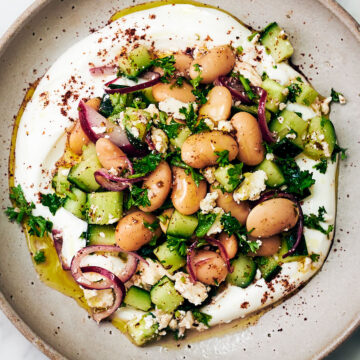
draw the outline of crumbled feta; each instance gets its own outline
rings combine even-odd
[[[197,281],[195,284],[192,283],[188,274],[182,272],[178,272],[174,274],[175,282],[175,289],[186,299],[190,302],[195,305],[199,305],[207,298],[208,294],[208,288],[202,283]]]
[[[258,269],[257,269],[255,277],[255,280],[257,280],[261,279],[262,275],[260,270]]]
[[[217,130],[225,132],[231,132],[233,129],[233,127],[230,121],[224,120],[220,120],[217,125]]]
[[[223,226],[221,223],[221,218],[224,213],[225,213],[223,209],[219,207],[216,207],[212,212],[213,214],[214,212],[217,216],[214,222],[209,230],[208,229],[207,236],[208,236],[222,232],[223,228]]]
[[[267,153],[266,156],[266,160],[271,161],[273,161],[275,158],[273,153]]]
[[[308,257],[306,257],[304,261],[304,271],[309,271],[311,268],[312,260]]]
[[[135,127],[131,127],[130,129],[130,133],[136,138],[139,138],[140,132],[139,134],[139,129]]]
[[[184,107],[188,110],[189,104],[190,103],[185,103],[176,99],[170,97],[161,102],[160,101],[158,105],[160,110],[165,112],[168,114],[172,114],[174,118],[178,119],[185,120],[185,116],[179,112],[180,109]],[[194,110],[197,110],[197,104],[193,103]]]
[[[155,318],[151,315],[150,314],[148,315],[143,318],[145,325],[145,329],[149,329],[154,325],[157,323],[156,318]]]
[[[324,115],[327,115],[328,114],[330,110],[330,106],[329,106],[332,100],[332,97],[328,97],[321,101],[321,110]]]
[[[237,61],[233,70],[234,72],[238,72],[250,81],[250,83],[254,85],[255,86],[260,86],[262,85],[262,81],[261,77],[257,72],[255,68],[249,63],[244,61]],[[256,38],[255,36],[254,39]]]
[[[215,176],[215,167],[207,167],[201,171],[202,175],[204,176],[206,180],[209,184],[213,184],[216,181]]]
[[[92,131],[97,134],[100,134],[105,133],[107,128],[105,126],[99,127],[94,127],[96,126],[92,127],[91,126]]]
[[[215,125],[214,124],[214,123],[211,119],[207,118],[206,119],[205,117],[204,122],[208,127],[210,130],[213,130]]]
[[[340,104],[346,104],[346,98],[341,94],[338,95]]]
[[[168,147],[168,138],[166,134],[163,130],[153,127],[152,126],[151,134],[151,138],[156,150],[160,153],[164,153],[167,151]]]
[[[285,88],[282,90],[282,94],[286,96],[289,94],[289,88],[285,87],[287,88]]]
[[[171,313],[167,313],[159,309],[155,309],[155,311],[153,312],[159,325],[158,331],[159,330],[161,330],[167,327],[168,327],[169,324],[173,317],[173,314]]]
[[[184,335],[186,329],[191,329],[194,323],[194,319],[193,315],[191,311],[187,311],[185,315],[182,315],[182,319],[178,322],[178,336],[181,337]]]
[[[109,173],[116,176],[117,174],[118,176],[118,170],[113,167],[111,167],[108,171]]]
[[[279,109],[280,111],[284,110],[287,106],[285,103],[280,103],[279,105]]]
[[[296,139],[297,135],[296,134],[292,132],[293,133],[288,133],[285,137],[289,139]]]
[[[252,173],[244,173],[244,180],[236,190],[234,191],[233,196],[234,200],[238,203],[245,200],[251,200],[253,201],[259,199],[261,192],[266,189],[265,181],[267,180],[267,176],[265,172],[261,170],[258,170]]]
[[[106,308],[110,307],[113,303],[114,301],[114,297],[112,289],[99,290],[95,290],[83,289],[84,295],[85,298],[89,306],[93,308]],[[103,278],[100,274],[96,273],[86,273],[85,277],[91,281],[99,281],[103,279]]]
[[[70,170],[70,168],[64,168],[66,169],[62,169],[61,172],[62,175],[67,176],[69,174]]]
[[[151,104],[145,109],[143,110],[147,112],[150,114],[150,115],[155,121],[159,119],[159,111],[155,104]]]
[[[216,201],[218,197],[218,194],[215,190],[214,192],[208,193],[207,193],[205,197],[200,203],[200,208],[202,213],[205,214],[209,213],[209,212],[213,211],[216,205]]]

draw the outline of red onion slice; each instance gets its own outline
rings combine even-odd
[[[210,244],[214,246],[218,247],[221,256],[224,261],[225,261],[228,271],[231,273],[233,272],[233,268],[230,263],[229,257],[225,248],[222,243],[218,240],[211,237],[205,237],[205,240]]]
[[[101,312],[92,312],[92,317],[97,323],[113,314],[120,306],[123,300],[126,291],[123,282],[119,278],[109,271],[103,268],[95,266],[88,266],[80,269],[84,273],[89,273],[87,272],[97,273],[106,278],[109,285],[108,290],[109,288],[113,289],[115,295],[115,299],[113,305],[105,310]],[[89,289],[94,289],[94,287],[89,287]],[[93,284],[97,284],[94,281]]]
[[[266,108],[265,108],[267,96],[267,92],[263,89],[259,88],[260,96],[258,108],[258,121],[260,129],[262,134],[263,140],[269,143],[272,143],[276,141],[276,135],[272,132],[269,130],[266,119]]]
[[[109,285],[106,281],[101,284],[99,283],[95,283],[87,279],[83,274],[81,268],[81,262],[83,258],[90,254],[97,252],[110,252],[125,253],[122,249],[117,246],[111,245],[95,245],[81,248],[73,258],[71,264],[71,272],[74,279],[78,284],[86,288],[96,289],[99,290],[108,288]],[[122,273],[118,278],[124,283],[132,277],[136,270],[138,262],[137,254],[131,252],[127,252],[128,258],[124,269]]]
[[[142,181],[146,178],[145,177],[131,178],[133,179],[125,178],[121,178],[117,176],[111,174],[105,169],[100,169],[96,171],[95,170],[94,176],[97,183],[101,185],[104,189],[106,189],[110,191],[121,191],[127,188],[130,184]]]
[[[105,89],[105,93],[112,94],[117,93],[124,94],[141,90],[145,89],[154,85],[160,82],[160,74],[156,72],[146,72],[142,77],[142,79],[147,80],[147,81],[141,83],[133,86],[123,87],[124,88],[108,89],[110,88]],[[117,78],[107,83],[106,86],[108,86],[120,78]]]
[[[298,200],[291,194],[285,192],[269,191],[261,196],[261,198],[257,201],[257,205],[267,200],[274,198],[284,198],[288,199],[292,201],[296,204],[299,213],[299,217],[297,225],[298,226],[297,231],[297,236],[296,241],[292,248],[285,254],[281,257],[285,258],[293,254],[297,248],[301,241],[302,236],[304,228],[304,218],[302,209],[300,204]]]
[[[188,249],[187,256],[187,266],[189,273],[190,279],[193,284],[195,284],[197,280],[194,268],[195,264],[194,266],[193,256],[194,258],[194,252],[197,246],[198,242],[197,240],[195,241],[194,241]]]
[[[105,66],[94,67],[89,69],[91,75],[96,76],[116,75],[117,71],[117,66],[113,65],[103,65]]]
[[[54,243],[54,246],[56,251],[61,265],[63,269],[63,270],[67,271],[71,269],[70,268],[67,264],[66,265],[62,257],[62,251],[63,241],[62,232],[59,230],[53,229],[52,231],[52,235]]]

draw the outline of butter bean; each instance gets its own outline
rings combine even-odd
[[[174,82],[176,81],[172,81],[169,83],[158,83],[152,87],[152,92],[153,96],[157,102],[163,101],[169,98],[173,98],[182,102],[186,103],[190,102],[194,102],[196,99],[192,92],[193,88],[190,84],[184,82],[181,87],[175,85]]]
[[[98,158],[100,162],[103,167],[109,170],[113,168],[113,169],[117,169],[122,170],[128,167],[127,157],[123,151],[108,139],[104,138],[99,138],[96,143],[96,153]]]
[[[251,252],[247,255],[252,256],[271,256],[275,254],[279,251],[281,244],[281,239],[279,235],[273,235],[273,236],[266,238],[261,238],[261,244],[259,248],[256,252]],[[251,236],[249,236],[249,240],[251,241],[255,241],[258,239]]]
[[[229,235],[225,233],[221,233],[219,239],[219,240],[224,247],[226,251],[229,258],[230,259],[234,258],[236,256],[238,249],[238,242],[235,236],[236,235],[233,235],[229,236]]]
[[[226,120],[230,117],[232,102],[232,96],[230,92],[226,87],[220,86],[216,86],[208,93],[208,100],[199,110],[199,116],[202,118],[209,118],[217,123],[221,120]]]

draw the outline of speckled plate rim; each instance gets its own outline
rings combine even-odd
[[[0,308],[7,317],[22,334],[28,340],[47,356],[51,359],[58,360],[65,360],[66,358],[58,352],[51,346],[34,332],[18,315],[5,298],[0,288]],[[21,14],[0,39],[0,56],[1,56],[18,32],[45,6],[53,0],[35,0],[35,2],[31,5]],[[332,12],[349,30],[360,43],[360,24],[341,6],[334,0],[316,0]],[[319,353],[315,355],[314,359],[322,359],[345,341],[360,325],[360,313],[358,316],[343,329],[339,333],[336,337],[329,342]]]

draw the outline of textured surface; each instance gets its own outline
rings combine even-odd
[[[359,289],[353,286],[360,280],[356,268],[356,244],[352,243],[359,225],[351,205],[360,192],[354,187],[359,173],[355,160],[358,153],[359,130],[353,126],[355,118],[359,118],[359,74],[356,70],[355,60],[360,54],[359,46],[344,27],[338,23],[333,15],[312,1],[304,1],[302,5],[296,5],[296,1],[288,1],[279,14],[276,2],[250,1],[240,8],[235,1],[222,1],[221,5],[255,27],[261,27],[267,21],[277,19],[294,37],[293,42],[297,51],[293,62],[304,65],[304,72],[313,78],[313,83],[324,95],[328,94],[331,86],[342,91],[350,101],[346,107],[334,107],[333,116],[341,143],[350,149],[351,155],[348,161],[342,165],[340,181],[338,225],[335,244],[323,271],[299,293],[261,318],[256,326],[233,333],[222,334],[219,341],[209,339],[191,344],[191,350],[185,346],[175,353],[173,347],[166,349],[155,346],[142,350],[143,358],[150,358],[154,353],[163,358],[169,356],[199,358],[201,353],[208,357],[218,354],[229,359],[236,350],[248,358],[261,358],[264,353],[269,357],[302,359],[312,357],[345,328],[359,310],[360,297]],[[131,357],[141,354],[119,334],[113,331],[110,336],[111,326],[103,326],[99,329],[87,319],[86,314],[72,301],[40,284],[32,267],[22,235],[6,224],[2,218],[1,227],[9,229],[2,240],[0,258],[0,286],[6,298],[31,328],[53,346],[71,358],[94,358],[95,349],[102,348],[104,360],[124,353],[122,349]],[[99,3],[93,0],[82,1],[58,1],[51,2],[17,37],[14,43],[1,58],[0,76],[4,85],[0,90],[2,101],[0,105],[3,120],[2,169],[6,173],[7,150],[12,118],[19,104],[26,83],[31,81],[44,72],[54,59],[76,39],[77,31],[80,38],[87,35],[89,28],[101,25],[101,20],[106,21],[113,11],[111,4],[121,7],[118,1],[108,1],[102,5],[107,11],[98,11]],[[114,342],[125,345],[114,348]],[[5,181],[2,185],[4,192],[6,187]],[[95,340],[89,344],[89,337]],[[328,32],[319,31],[326,28]]]

